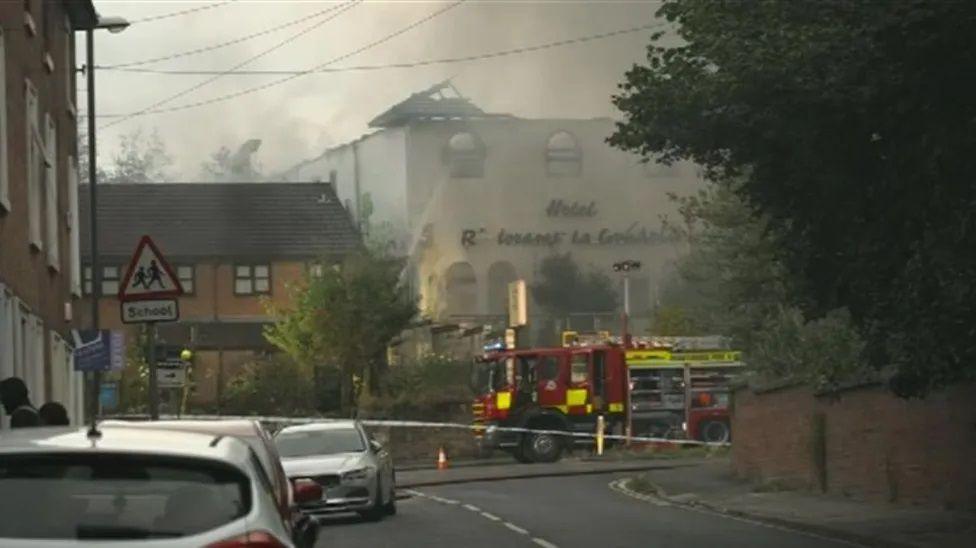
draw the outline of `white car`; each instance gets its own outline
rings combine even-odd
[[[356,512],[368,520],[377,520],[396,513],[395,476],[392,460],[388,452],[377,442],[371,439],[359,423],[351,420],[338,420],[304,425],[287,427],[276,433],[275,440],[286,473],[291,480],[312,479],[323,488],[322,500],[300,504],[301,510],[316,518],[339,512]]]
[[[111,426],[92,436],[83,428],[30,428],[1,433],[0,443],[0,546],[36,547],[109,545],[120,548],[143,546],[148,541],[161,548],[217,546],[224,548],[262,546],[269,548],[292,548],[288,524],[279,509],[273,486],[256,454],[245,442],[231,436]],[[303,499],[309,490],[321,497],[319,486],[305,482],[296,486],[296,498]]]

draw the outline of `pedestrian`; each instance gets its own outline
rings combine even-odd
[[[47,402],[39,408],[39,415],[44,425],[49,426],[68,426],[70,422],[68,417],[66,408],[61,404],[57,402]]]
[[[10,422],[11,428],[31,427],[41,425],[40,415],[30,402],[28,390],[23,380],[17,377],[10,377],[0,382],[0,401],[5,411],[11,418]]]

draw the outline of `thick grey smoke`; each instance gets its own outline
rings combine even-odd
[[[615,115],[609,98],[631,64],[642,61],[650,30],[578,45],[486,61],[415,68],[314,74],[259,92],[199,108],[135,118],[99,133],[101,162],[110,157],[117,135],[138,126],[157,127],[176,163],[173,169],[187,179],[195,179],[203,162],[222,146],[234,147],[254,137],[263,140],[259,157],[267,174],[317,154],[328,146],[354,139],[367,130],[367,121],[392,104],[449,76],[458,88],[485,110],[529,117],[560,117],[583,118]],[[467,55],[536,44],[652,23],[659,2],[569,1],[551,2],[469,1],[424,25],[370,51],[335,64],[339,66],[378,64]],[[119,35],[100,33],[96,41],[97,65],[109,65],[186,50],[232,39],[334,6],[332,2],[240,2],[186,16],[136,25]],[[367,2],[246,67],[250,69],[305,69],[357,48],[445,6],[443,2]],[[211,76],[172,76],[101,71],[97,79],[99,113],[124,113],[137,110],[202,81]],[[270,47],[304,27],[300,25],[208,53],[147,66],[152,68],[224,70]],[[173,106],[233,93],[278,78],[276,76],[227,76],[167,105]],[[95,1],[100,13],[137,19],[179,9],[187,3]]]

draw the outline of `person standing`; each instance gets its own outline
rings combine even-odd
[[[18,377],[10,377],[0,382],[0,401],[5,411],[11,418],[10,422],[11,428],[16,428],[38,426],[42,424],[38,410],[31,404],[27,387],[23,380]]]
[[[71,424],[65,407],[61,404],[57,402],[47,402],[41,406],[38,413],[42,421],[45,426],[67,426]]]

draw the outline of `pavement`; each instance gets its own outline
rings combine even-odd
[[[567,458],[555,463],[519,464],[510,457],[506,459],[466,463],[462,466],[451,465],[447,470],[438,470],[432,467],[406,469],[397,467],[397,487],[404,488],[421,487],[435,485],[531,478],[589,475],[622,472],[637,473],[657,469],[693,466],[700,462],[699,460],[653,460],[649,459],[629,461],[610,460],[602,461],[585,458]]]
[[[803,491],[757,490],[755,485],[732,477],[727,457],[697,462],[695,466],[661,470],[650,470],[643,475],[645,486],[657,494],[656,498],[676,506],[750,519],[850,541],[863,546],[906,547],[968,547],[976,544],[976,514],[902,505],[865,502],[840,496],[817,494]]]

